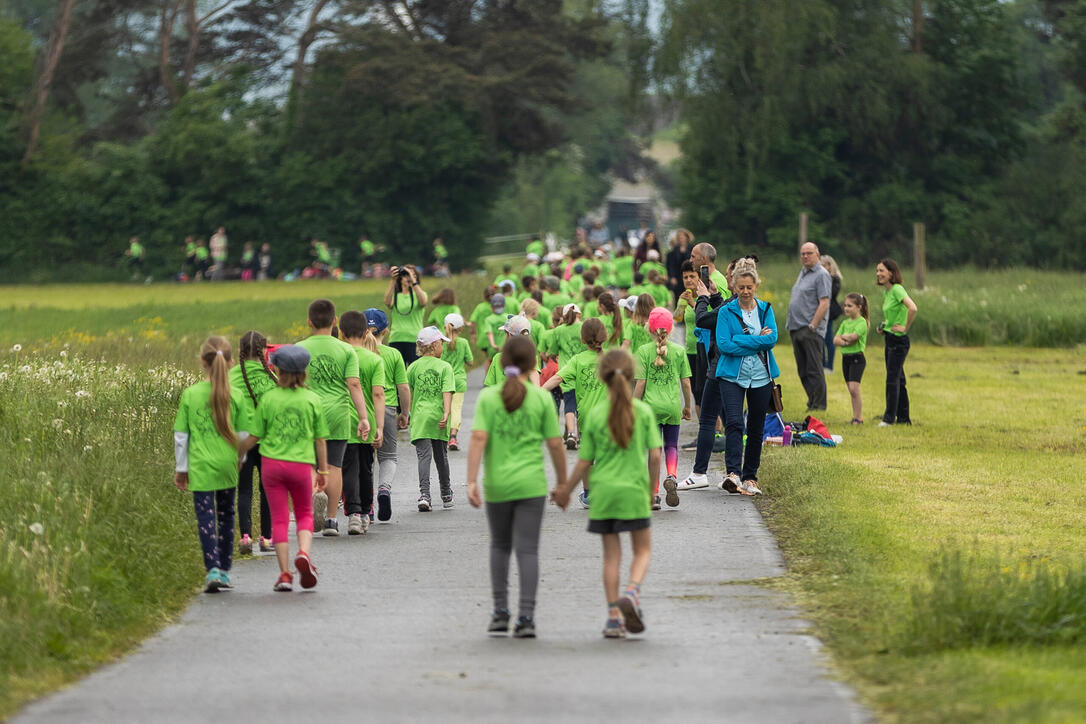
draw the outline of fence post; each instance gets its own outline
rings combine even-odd
[[[801,247],[807,242],[808,234],[808,216],[807,212],[801,212],[799,216],[799,247]]]
[[[916,280],[915,285],[918,290],[924,290],[926,282],[926,248],[925,223],[918,222],[914,224],[914,267]]]

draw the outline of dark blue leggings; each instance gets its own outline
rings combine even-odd
[[[205,569],[209,571],[213,568],[229,571],[232,565],[234,530],[236,488],[213,491],[194,491],[193,496],[199,536],[204,558]]]

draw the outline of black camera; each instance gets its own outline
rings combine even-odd
[[[396,275],[400,278],[410,278],[412,275],[410,269],[403,267],[399,267]]]

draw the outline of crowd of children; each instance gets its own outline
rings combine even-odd
[[[339,536],[337,508],[342,503],[349,535],[365,535],[372,520],[391,520],[391,489],[396,479],[398,432],[405,431],[417,454],[418,512],[432,511],[431,467],[436,467],[441,508],[454,507],[449,452],[459,450],[462,425],[468,425],[467,500],[474,507],[484,506],[491,536],[490,567],[494,608],[488,632],[533,638],[540,527],[548,495],[543,452],[547,449],[558,481],[549,498],[564,510],[579,483],[590,532],[601,535],[607,612],[603,635],[617,638],[644,630],[639,591],[651,558],[651,511],[679,505],[679,424],[694,417],[705,381],[697,379],[696,313],[705,281],[688,261],[682,267],[681,287],[664,287],[654,250],[626,277],[623,259],[585,251],[546,264],[533,252],[519,275],[507,267],[465,319],[451,288],[426,298],[412,268],[393,278],[386,300],[390,313],[413,324],[409,337],[379,308],[337,313],[331,300],[317,299],[308,308],[309,338],[274,347],[255,329],[240,337],[236,367],[228,340],[212,336],[199,352],[206,379],[183,392],[175,426],[176,485],[193,493],[208,592],[229,588],[237,503],[243,553],[253,552],[251,509],[255,471],[259,476],[260,510],[259,551],[275,552],[281,569],[274,590],[292,590],[296,574],[303,589],[317,586],[318,571],[310,555],[314,535]],[[867,331],[867,299],[849,293],[834,343],[840,346],[855,419],[863,419],[859,386]],[[472,420],[461,420],[468,372],[477,352],[487,371]],[[508,568],[514,551],[520,575],[519,611],[514,624],[508,601]],[[627,587],[620,592],[621,533],[632,537],[633,555]],[[287,534],[293,512],[298,546],[291,566]],[[685,326],[685,345],[671,341],[675,324]],[[564,448],[577,451],[577,463],[567,473]],[[731,289],[714,289],[728,300]]]

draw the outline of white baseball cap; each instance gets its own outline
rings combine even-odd
[[[450,342],[451,340],[447,337],[435,326],[429,326],[420,330],[417,336],[417,343],[424,346],[428,346],[438,341]]]
[[[657,260],[661,257],[658,251],[654,249],[647,250],[647,259],[652,260]]]
[[[635,311],[637,300],[637,296],[628,296],[619,301],[619,306],[631,312],[631,313]]]
[[[457,313],[450,313],[445,316],[444,323],[447,326],[451,326],[454,328],[459,329],[465,327],[465,322],[462,316]]]
[[[579,314],[581,313],[581,309],[575,303],[571,303],[563,306],[563,317],[571,311],[571,310]]]
[[[540,261],[540,256],[533,252],[526,255],[527,260],[532,262],[536,262]]]
[[[501,328],[505,332],[510,335],[516,336],[531,330],[531,323],[527,318],[521,315],[515,315],[508,318],[506,322]]]

